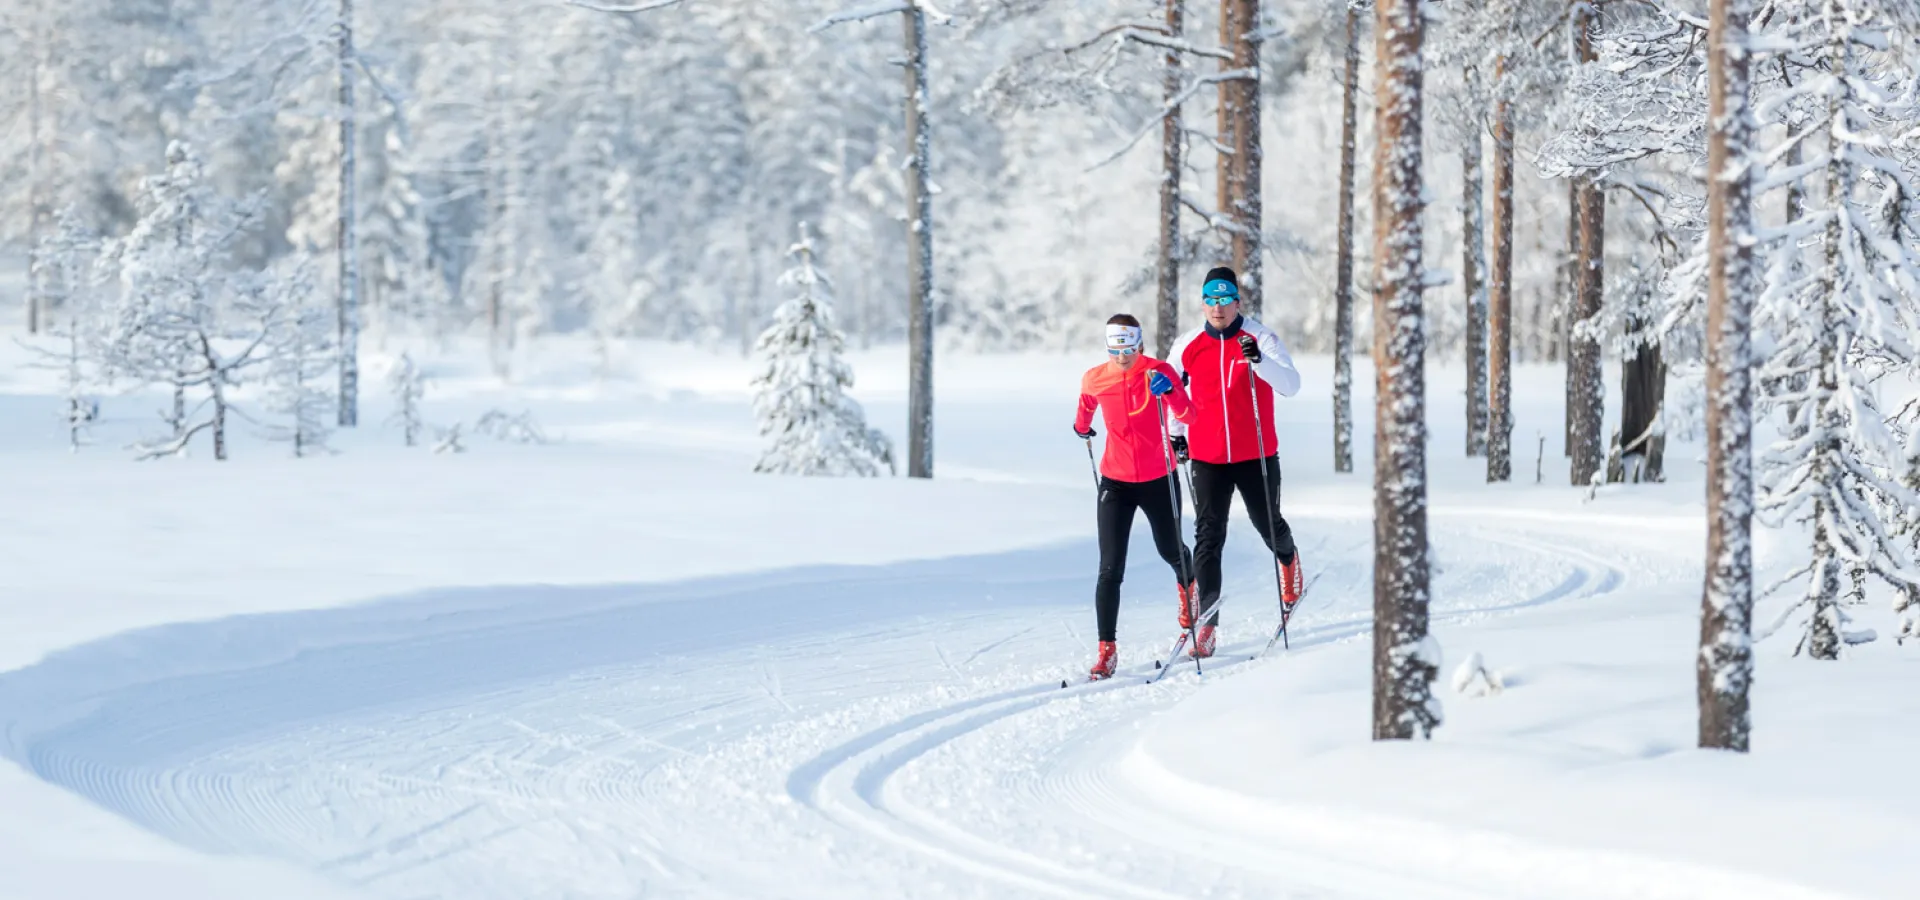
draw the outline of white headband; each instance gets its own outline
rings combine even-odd
[[[1142,331],[1139,327],[1120,324],[1108,324],[1106,328],[1106,338],[1108,347],[1113,349],[1136,347],[1140,345],[1142,340]]]

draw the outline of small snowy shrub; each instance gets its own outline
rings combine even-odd
[[[1471,697],[1482,697],[1500,693],[1504,688],[1504,682],[1501,677],[1488,668],[1480,652],[1474,651],[1456,668],[1451,680],[1451,686],[1455,692]]]

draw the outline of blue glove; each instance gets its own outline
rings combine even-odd
[[[1149,376],[1147,382],[1148,389],[1154,396],[1159,397],[1171,391],[1173,387],[1173,382],[1165,373],[1155,370]]]

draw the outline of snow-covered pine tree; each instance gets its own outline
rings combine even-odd
[[[1895,437],[1877,398],[1876,382],[1889,373],[1914,369],[1914,336],[1920,333],[1920,255],[1914,247],[1920,228],[1915,183],[1891,148],[1898,132],[1909,127],[1920,108],[1910,91],[1914,74],[1895,49],[1902,44],[1874,4],[1853,0],[1809,0],[1771,37],[1808,61],[1800,78],[1768,99],[1771,107],[1810,99],[1806,126],[1785,140],[1805,143],[1802,165],[1785,171],[1769,186],[1782,187],[1818,174],[1818,185],[1800,189],[1798,217],[1774,234],[1767,282],[1758,302],[1756,325],[1771,338],[1772,350],[1755,375],[1773,393],[1764,400],[1787,419],[1781,438],[1758,457],[1761,516],[1771,525],[1803,520],[1813,525],[1809,560],[1775,585],[1776,590],[1805,577],[1806,591],[1782,616],[1808,611],[1797,650],[1817,659],[1837,659],[1844,645],[1872,639],[1870,631],[1850,632],[1846,607],[1864,601],[1862,586],[1842,592],[1842,572],[1875,574],[1901,590],[1920,582],[1908,544],[1894,530],[1900,512],[1920,505],[1901,478],[1906,472],[1905,441]]]
[[[287,309],[268,339],[266,410],[292,420],[273,435],[290,443],[297,458],[331,451],[326,442],[333,429],[337,393],[322,382],[325,376],[334,371],[337,317],[313,305],[317,290],[311,267],[299,257],[278,270],[262,274],[248,291],[253,304]]]
[[[763,362],[761,372],[752,380],[757,392],[754,404],[761,434],[773,440],[754,470],[762,473],[874,477],[883,465],[890,475],[894,470],[891,441],[879,430],[868,427],[859,404],[843,392],[853,384],[853,372],[842,357],[844,338],[834,323],[829,279],[817,268],[814,247],[805,222],[800,225],[800,240],[787,251],[795,264],[780,280],[798,293],[775,311],[774,322],[757,340],[756,354]]]
[[[97,362],[93,344],[98,323],[94,319],[96,309],[92,302],[92,265],[101,247],[98,236],[80,220],[76,207],[69,205],[56,216],[54,228],[37,242],[32,262],[32,278],[39,292],[38,300],[56,323],[47,332],[59,341],[59,350],[36,349],[43,360],[39,366],[61,370],[68,400],[65,415],[71,451],[76,452],[85,444],[85,432],[97,415],[97,403],[91,395]]]
[[[399,423],[402,427],[406,447],[416,446],[424,426],[420,406],[424,393],[426,379],[408,354],[403,352],[396,366],[389,375],[388,383],[395,400],[395,411],[388,421]]]
[[[172,409],[162,414],[172,430],[168,437],[136,447],[142,459],[178,454],[203,430],[210,434],[215,460],[226,460],[226,427],[232,404],[230,390],[241,384],[244,371],[272,360],[272,342],[292,309],[279,292],[266,287],[263,279],[238,278],[226,265],[234,238],[248,218],[204,185],[200,161],[189,146],[177,140],[168,147],[166,171],[143,180],[142,216],[128,235],[107,244],[99,259],[103,270],[118,277],[121,292],[103,343],[103,367],[110,375],[172,388]],[[189,410],[186,397],[193,390],[205,390],[204,400]],[[204,410],[206,418],[193,421]]]

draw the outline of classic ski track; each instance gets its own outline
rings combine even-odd
[[[257,685],[248,671],[212,677],[179,698],[163,692],[156,707],[130,706],[119,717],[79,719],[56,739],[29,745],[33,770],[164,835],[205,850],[284,858],[388,896],[499,896],[516,883],[490,861],[532,849],[567,867],[525,886],[546,893],[599,895],[638,883],[709,895],[762,896],[790,885],[686,834],[676,809],[700,809],[711,817],[763,813],[764,794],[722,795],[709,805],[710,779],[725,778],[727,760],[760,764],[750,745],[765,741],[769,717],[815,727],[825,751],[798,747],[770,785],[791,807],[751,820],[789,852],[812,847],[806,833],[858,835],[854,859],[921,861],[907,867],[872,866],[861,893],[896,896],[895,885],[939,895],[981,896],[983,883],[1011,889],[983,895],[1158,898],[1193,895],[1193,884],[1141,883],[1005,844],[915,803],[896,777],[930,754],[994,725],[1069,701],[1087,701],[1133,718],[1181,697],[1195,682],[1184,663],[1158,686],[1143,685],[1152,665],[1136,661],[1113,681],[1062,688],[1047,679],[915,709],[901,688],[944,691],[951,685],[911,677],[929,642],[957,629],[979,632],[999,614],[965,612],[757,645],[725,658],[672,659],[621,670],[592,670],[384,709],[359,709],[265,734],[241,734],[202,748],[194,739],[234,711],[285,702],[284,685]],[[1135,849],[1177,874],[1196,857],[1219,865],[1225,895],[1243,883],[1315,885],[1317,894],[1344,895],[1359,882],[1352,871],[1206,851],[1208,833],[1144,809],[1093,818],[1072,810],[1112,809],[1127,798],[1098,772],[1067,772],[1010,785],[1013,794],[1059,835],[1094,835],[1101,860]],[[1517,602],[1451,611],[1441,617],[1479,616],[1614,589],[1623,576],[1578,549],[1502,535],[1499,543],[1553,560],[1585,560],[1547,590]],[[1365,617],[1293,624],[1298,651],[1364,634],[1371,625]],[[64,748],[111,748],[115,740],[179,737],[179,750],[151,757],[69,752]],[[1037,624],[1012,635],[980,634],[966,666],[1010,643],[1046,645],[1045,629]],[[1267,635],[1229,644],[1206,668],[1209,677],[1241,667]],[[406,678],[410,661],[382,656],[355,677]],[[1432,883],[1389,880],[1372,893],[1432,894]],[[889,722],[861,708],[884,698],[900,709]],[[916,878],[926,866],[971,876],[958,880]],[[1166,849],[1162,828],[1184,835],[1176,853]],[[832,666],[849,642],[868,649]],[[1005,686],[1012,670],[984,678]],[[847,683],[848,665],[869,677]],[[1120,691],[1144,692],[1115,706]]]
[[[795,771],[788,792],[831,819],[947,863],[1015,885],[1059,896],[1168,898],[1178,895],[1077,869],[982,837],[909,802],[892,782],[905,768],[942,746],[988,726],[1062,700],[1134,686],[1138,680],[1116,677],[1113,681],[1064,691],[1049,685],[979,698],[909,717],[841,744]],[[1252,868],[1296,884],[1308,881],[1318,892],[1345,895],[1358,883],[1370,886],[1362,896],[1425,897],[1478,900],[1489,896],[1483,891],[1450,889],[1427,878],[1382,872],[1361,863],[1311,858],[1270,847],[1221,849],[1221,834],[1181,823],[1190,838],[1179,845],[1229,869]],[[1575,563],[1567,576],[1548,590],[1516,602],[1455,609],[1433,615],[1439,621],[1471,620],[1562,600],[1596,596],[1616,590],[1626,581],[1625,572],[1597,555],[1568,544],[1501,533],[1483,535],[1489,541]],[[1102,774],[1092,779],[1066,779],[1067,791],[1034,800],[1064,799],[1075,809],[1074,821],[1095,822],[1149,847],[1165,840],[1170,820],[1165,811],[1126,801]],[[1370,618],[1327,624],[1301,631],[1302,652],[1370,630]],[[1243,651],[1222,652],[1205,671],[1230,670],[1249,660]]]

